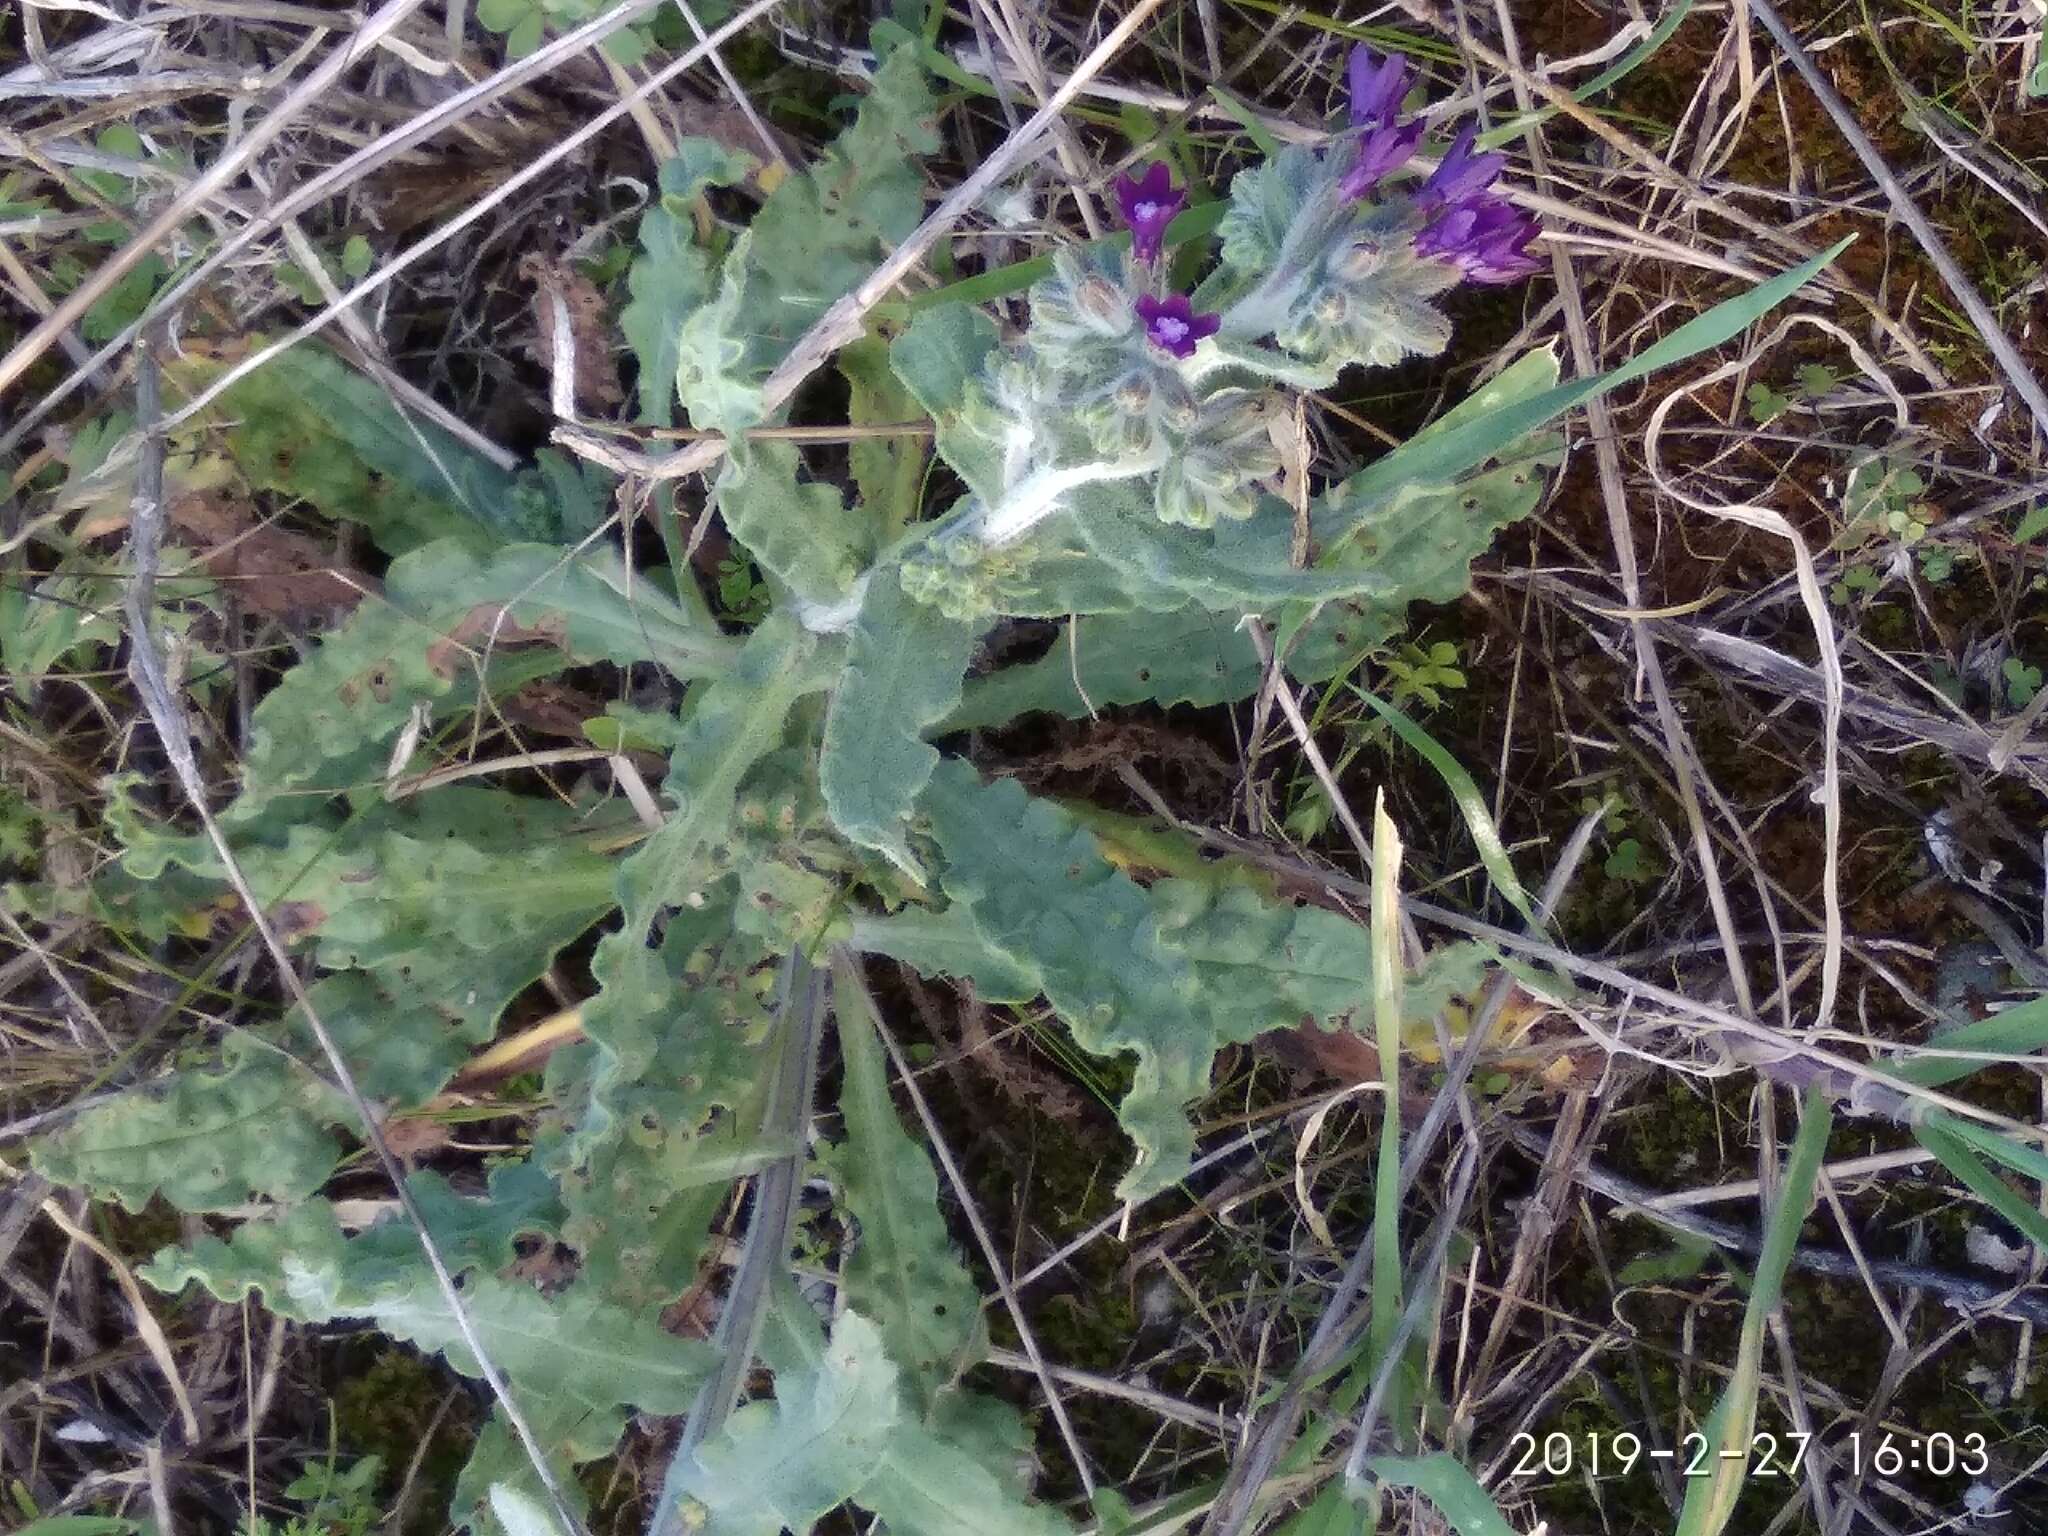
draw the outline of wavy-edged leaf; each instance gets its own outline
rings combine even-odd
[[[278,1051],[239,1034],[226,1038],[220,1070],[190,1069],[83,1110],[62,1127],[30,1147],[35,1168],[54,1183],[83,1187],[138,1211],[157,1193],[181,1210],[201,1212],[231,1209],[258,1197],[286,1203],[310,1196],[324,1184],[339,1160],[341,1148],[325,1128],[351,1118],[343,1098],[315,1075]]]
[[[951,761],[936,772],[923,802],[944,861],[941,888],[993,950],[1021,974],[1035,974],[1081,1048],[1099,1056],[1127,1050],[1136,1056],[1133,1086],[1117,1111],[1140,1156],[1119,1188],[1119,1198],[1140,1200],[1174,1183],[1192,1159],[1193,1136],[1183,1106],[1204,1092],[1217,1049],[1308,1021],[1325,1028],[1349,1028],[1368,1015],[1373,995],[1369,935],[1334,913],[1271,902],[1243,882],[1166,879],[1143,887],[1106,859],[1096,838],[1076,816],[1006,780],[982,785],[969,765]],[[1404,997],[1408,1017],[1424,1016],[1476,984],[1491,956],[1481,948],[1460,946],[1442,953]],[[979,965],[979,959],[956,944],[948,953],[957,966]]]
[[[736,650],[731,642],[703,628],[651,580],[631,575],[615,551],[600,548],[572,558],[553,546],[512,545],[482,557],[445,540],[393,562],[382,598],[368,599],[260,702],[253,713],[242,795],[223,819],[251,820],[287,791],[320,798],[380,780],[395,739],[419,708],[438,713],[461,709],[477,699],[480,672],[495,691],[582,663],[652,661],[687,679],[720,671]]]
[[[834,484],[799,479],[800,460],[794,444],[771,440],[746,444],[744,451],[730,455],[716,486],[717,505],[729,529],[762,569],[775,577],[804,604],[827,609],[842,601],[873,557],[878,541],[877,515],[862,501],[849,507]]]
[[[869,580],[849,652],[827,713],[820,769],[823,791],[834,825],[856,844],[879,851],[910,876],[923,881],[904,834],[906,818],[937,763],[939,754],[922,740],[925,732],[960,703],[963,675],[981,631],[980,625],[949,618],[906,595],[893,567],[884,566]]]
[[[773,613],[750,634],[729,672],[700,687],[663,787],[672,807],[663,825],[619,869],[619,890],[630,934],[645,935],[661,908],[680,905],[730,866],[731,832],[741,781],[752,767],[780,744],[787,717],[798,699],[827,685],[830,675],[821,662],[819,641],[783,612]],[[715,857],[722,846],[728,861]]]
[[[912,906],[894,915],[857,916],[850,928],[847,941],[859,951],[889,956],[929,976],[942,976],[971,983],[981,1001],[1016,1004],[1029,1003],[1044,990],[1039,973],[1027,961],[998,949],[975,926],[964,905],[957,904],[940,913]]]
[[[953,1380],[977,1336],[980,1311],[978,1289],[952,1246],[938,1203],[939,1184],[928,1153],[905,1133],[890,1098],[886,1066],[865,991],[841,966],[835,965],[834,1005],[844,1072],[840,1103],[846,1139],[834,1161],[847,1206],[859,1223],[859,1240],[839,1272],[846,1304],[876,1322],[887,1356],[905,1373],[907,1389],[923,1415]]]
[[[658,950],[621,932],[602,940],[591,965],[601,990],[583,1009],[590,1047],[551,1060],[547,1088],[572,1128],[545,1140],[542,1154],[559,1175],[568,1214],[561,1235],[582,1254],[584,1282],[638,1311],[658,1309],[694,1283],[709,1227],[733,1178],[758,1167],[761,1149],[741,1129],[760,1090],[760,1049],[772,1027],[771,997],[777,956],[731,929],[730,885],[715,888],[704,908],[673,913]]]
[[[983,369],[1000,344],[995,323],[976,307],[950,305],[920,313],[890,345],[889,360],[894,372],[935,425],[937,449],[974,493],[988,499],[1000,495],[1001,453],[987,433],[974,425],[971,408]]]
[[[677,392],[694,425],[732,432],[757,424],[761,415],[760,386],[797,338],[836,301],[866,278],[883,257],[912,232],[924,212],[919,158],[939,148],[931,120],[935,105],[914,50],[898,48],[877,68],[853,125],[836,139],[816,166],[781,181],[724,262],[717,298],[691,312],[680,329]]]
[[[695,134],[678,141],[676,155],[661,166],[658,199],[642,216],[638,230],[639,249],[627,272],[629,302],[620,310],[619,327],[637,360],[639,418],[642,423],[662,427],[672,426],[682,322],[710,296],[715,278],[711,254],[696,243],[692,206],[708,186],[728,186],[745,179],[754,163],[752,156]]]
[[[196,1281],[221,1300],[234,1301],[259,1288],[271,1310],[308,1323],[367,1318],[392,1335],[443,1354],[464,1375],[480,1372],[410,1231],[397,1233],[411,1261],[394,1263],[394,1242],[378,1228],[354,1238],[345,1237],[325,1204],[308,1202],[279,1222],[245,1222],[228,1241],[206,1238],[189,1250],[167,1250],[144,1268],[144,1279],[172,1293]],[[599,1410],[626,1404],[654,1413],[685,1413],[710,1364],[709,1346],[666,1333],[652,1317],[639,1317],[578,1284],[556,1298],[491,1273],[472,1272],[461,1293],[480,1341],[496,1366],[522,1391]]]
[[[807,1531],[840,1504],[852,1501],[904,1536],[955,1536],[965,1521],[990,1536],[1063,1536],[1071,1529],[1052,1510],[1026,1503],[1005,1489],[979,1461],[925,1429],[903,1406],[898,1369],[885,1353],[880,1330],[858,1311],[842,1312],[814,1366],[778,1371],[774,1402],[749,1404],[734,1412],[721,1436],[697,1448],[692,1464],[675,1470],[686,1527],[705,1536],[774,1536],[783,1531]]]
[[[395,802],[379,802],[341,824],[322,814],[292,826],[278,840],[238,839],[236,855],[253,893],[291,944],[312,944],[318,963],[337,972],[312,986],[309,998],[369,1097],[404,1104],[419,1104],[438,1092],[473,1047],[490,1038],[505,1007],[552,963],[554,955],[615,905],[613,848],[622,832],[620,816],[499,791],[451,786]],[[208,839],[160,835],[117,795],[110,802],[109,821],[122,828],[129,876],[160,882],[174,868],[203,879],[208,903],[228,895],[227,877]],[[627,822],[624,836],[637,836],[638,822]]]

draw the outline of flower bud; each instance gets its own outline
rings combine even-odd
[[[1361,283],[1378,271],[1384,262],[1384,253],[1379,241],[1371,239],[1362,239],[1351,242],[1331,263],[1330,269],[1334,276],[1347,283]]]
[[[1121,334],[1130,329],[1133,317],[1127,296],[1114,284],[1101,274],[1091,274],[1080,282],[1075,291],[1076,306],[1107,336]]]

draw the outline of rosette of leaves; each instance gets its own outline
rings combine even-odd
[[[530,1149],[480,1195],[415,1184],[492,1355],[563,1467],[611,1450],[630,1411],[683,1414],[710,1362],[651,1320],[699,1288],[735,1180],[790,1160],[829,1179],[855,1238],[834,1276],[848,1303],[828,1336],[786,1286],[772,1297],[758,1350],[777,1386],[697,1446],[672,1481],[704,1531],[771,1531],[850,1501],[900,1531],[942,1530],[967,1507],[989,1528],[1038,1535],[1061,1527],[1017,1485],[1015,1423],[957,1385],[983,1347],[929,1157],[898,1122],[858,987],[839,988],[841,1142],[827,1150],[764,1127],[764,1068],[793,1040],[774,980],[791,949],[886,955],[1005,1003],[1049,1002],[1082,1050],[1131,1062],[1132,1087],[1117,1110],[1137,1152],[1120,1192],[1141,1199],[1181,1177],[1194,1149],[1188,1113],[1221,1046],[1279,1028],[1352,1029],[1373,998],[1370,936],[1336,913],[1294,907],[1252,871],[1163,854],[1141,880],[1127,837],[1098,818],[941,759],[936,736],[1037,708],[1243,698],[1261,676],[1240,624],[1259,614],[1298,678],[1325,677],[1398,631],[1407,602],[1455,598],[1492,532],[1534,507],[1556,412],[1627,375],[1560,386],[1548,352],[1515,363],[1413,442],[1309,498],[1305,562],[1294,507],[1273,493],[1264,411],[1309,351],[1254,367],[1214,341],[1169,358],[1119,307],[1133,298],[1121,257],[1069,257],[1032,297],[1033,327],[1006,342],[980,312],[944,306],[841,357],[858,423],[887,426],[922,408],[965,497],[920,523],[918,440],[866,437],[852,460],[852,498],[782,444],[736,441],[714,491],[736,546],[764,573],[771,605],[743,636],[720,632],[687,578],[538,544],[480,548],[467,528],[399,556],[383,594],[293,665],[254,713],[241,792],[219,818],[256,892],[313,969],[315,1001],[387,1114],[419,1112],[466,1050],[506,1025],[555,951],[597,927],[579,1039],[551,1056]],[[46,1173],[127,1200],[264,1214],[151,1265],[153,1282],[263,1295],[286,1316],[364,1320],[476,1370],[410,1233],[390,1223],[347,1234],[320,1192],[351,1132],[290,1019],[83,1112],[34,1151]],[[642,413],[730,430],[759,423],[762,383],[805,328],[917,222],[932,97],[909,48],[887,55],[856,121],[815,166],[780,184],[745,231],[706,233],[698,194],[734,164],[687,155],[643,225],[629,338],[643,365],[673,370],[677,393],[643,390]],[[421,773],[477,743],[505,690],[572,667],[660,667],[686,688],[679,710],[607,721],[669,754],[653,804],[428,784]],[[125,807],[117,898],[162,934],[235,921],[212,850]],[[1333,244],[1312,264],[1289,233],[1328,211],[1240,177],[1243,222],[1280,231],[1267,256],[1240,231],[1220,279],[1252,295],[1281,268],[1364,284]],[[532,1489],[511,1440],[494,1420],[457,1490],[456,1522],[476,1526]],[[1008,616],[1077,616],[1057,652],[967,681],[980,641]],[[1407,977],[1407,1011],[1423,1019],[1480,980],[1488,954],[1454,946]],[[1637,368],[1732,334],[1803,272]],[[573,1278],[540,1288],[517,1262],[540,1243]]]

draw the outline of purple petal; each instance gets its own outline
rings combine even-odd
[[[1347,70],[1350,95],[1350,121],[1355,128],[1373,123],[1386,124],[1396,115],[1412,84],[1413,72],[1404,56],[1391,53],[1382,58],[1361,43],[1350,54]]]
[[[1476,135],[1476,126],[1467,122],[1417,198],[1425,206],[1460,202],[1483,192],[1496,179],[1506,162],[1506,156],[1496,151],[1473,155],[1471,151]]]
[[[1360,139],[1355,160],[1343,175],[1340,185],[1341,194],[1348,201],[1356,201],[1368,195],[1386,175],[1406,164],[1423,136],[1424,123],[1415,121],[1404,124],[1388,124],[1368,130]]]
[[[1483,193],[1448,208],[1418,234],[1415,243],[1417,253],[1456,264],[1468,280],[1493,284],[1510,283],[1540,270],[1543,263],[1526,249],[1541,229],[1534,218],[1495,195]]]
[[[1173,294],[1161,299],[1141,294],[1134,302],[1134,308],[1144,323],[1149,341],[1178,358],[1186,358],[1192,355],[1199,341],[1216,333],[1220,326],[1220,314],[1195,314],[1190,300],[1186,295]]]
[[[1169,167],[1163,162],[1154,161],[1140,177],[1119,177],[1116,182],[1116,194],[1123,221],[1132,232],[1134,258],[1141,263],[1150,263],[1159,257],[1166,227],[1187,203],[1186,191],[1173,185]]]

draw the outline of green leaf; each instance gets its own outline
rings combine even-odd
[[[1672,1247],[1664,1252],[1648,1254],[1625,1265],[1617,1274],[1618,1283],[1625,1286],[1666,1283],[1677,1284],[1698,1277],[1715,1252],[1712,1242],[1683,1235],[1674,1238]]]
[[[1675,1536],[1717,1536],[1726,1529],[1744,1485],[1761,1381],[1763,1342],[1769,1319],[1779,1306],[1785,1278],[1804,1220],[1815,1199],[1815,1187],[1833,1117],[1820,1090],[1813,1090],[1803,1100],[1799,1130],[1784,1167],[1775,1205],[1771,1209],[1739,1338],[1736,1362],[1728,1383],[1703,1429],[1707,1444],[1706,1476],[1689,1481]]]
[[[490,1485],[488,1501],[493,1515],[506,1536],[565,1536],[557,1520],[542,1503],[514,1484],[496,1483]]]
[[[864,280],[888,251],[909,235],[923,215],[922,176],[915,159],[940,147],[930,121],[935,105],[914,50],[898,48],[878,67],[854,124],[836,139],[816,166],[782,180],[723,263],[717,298],[692,310],[681,326],[676,390],[694,425],[732,433],[756,424],[762,416],[760,386],[796,340],[829,306]]]
[[[918,515],[925,467],[925,446],[921,437],[907,432],[856,436],[849,448],[850,469],[866,519],[876,525],[878,545],[890,542]],[[890,345],[881,335],[873,333],[841,349],[834,360],[850,388],[848,415],[853,428],[883,429],[914,422],[921,413],[920,402],[892,370]]]
[[[1914,1126],[1915,1138],[1970,1190],[2044,1253],[2048,1253],[2048,1218],[2029,1200],[2023,1198],[1990,1168],[1957,1131],[1964,1122],[1937,1112]]]
[[[329,1207],[311,1202],[277,1222],[245,1222],[229,1240],[206,1238],[187,1251],[167,1250],[142,1271],[149,1283],[172,1293],[196,1280],[222,1301],[234,1301],[259,1288],[272,1311],[313,1324],[345,1319],[367,1319],[392,1336],[444,1354],[456,1371],[475,1377],[481,1372],[411,1232],[389,1222],[352,1239],[343,1236]],[[711,1363],[709,1346],[668,1334],[652,1316],[638,1316],[579,1283],[550,1299],[526,1284],[473,1270],[461,1292],[479,1341],[522,1398],[570,1404],[589,1412],[608,1413],[625,1404],[653,1413],[678,1414],[687,1411]]]
[[[657,951],[622,933],[606,937],[591,962],[600,992],[583,1009],[591,1050],[558,1054],[549,1066],[547,1089],[573,1129],[547,1137],[542,1154],[559,1173],[568,1214],[562,1237],[582,1254],[584,1282],[634,1310],[652,1314],[695,1282],[710,1223],[727,1200],[732,1179],[759,1166],[762,1151],[741,1129],[760,1090],[760,1051],[773,1026],[770,1005],[776,959],[762,944],[732,933],[729,899],[673,914]]]
[[[137,1212],[157,1193],[179,1209],[198,1212],[230,1209],[260,1197],[284,1203],[304,1199],[323,1185],[340,1158],[340,1148],[325,1127],[351,1118],[339,1094],[287,1056],[238,1033],[224,1041],[221,1071],[187,1070],[84,1110],[55,1132],[30,1147],[33,1165],[53,1183],[83,1187]]]
[[[385,770],[392,743],[418,707],[430,712],[460,710],[478,698],[480,670],[494,691],[573,666],[598,661],[656,661],[684,679],[719,671],[735,651],[733,643],[705,629],[646,577],[635,578],[614,550],[598,548],[572,558],[550,545],[511,545],[480,559],[460,543],[443,541],[393,562],[382,598],[369,597],[347,623],[325,635],[312,655],[291,670],[254,710],[241,798],[225,819],[253,819],[281,794],[330,795],[377,782]]]
[[[845,666],[828,708],[820,768],[821,782],[833,822],[854,843],[881,852],[912,878],[924,880],[906,842],[904,822],[938,762],[938,753],[921,739],[928,728],[959,705],[964,674],[982,626],[948,618],[905,594],[895,566],[885,564],[870,575]]]
[[[301,343],[227,389],[214,407],[227,451],[254,487],[305,500],[327,516],[362,522],[380,547],[397,555],[442,537],[457,538],[480,550],[507,537],[548,535],[554,531],[546,516],[536,516],[519,494],[519,478],[497,467],[436,425],[401,414],[384,388],[318,346]],[[194,391],[223,367],[217,362],[192,358],[169,370]]]
[[[702,1536],[766,1536],[811,1530],[826,1514],[848,1500],[871,1512],[900,1536],[956,1536],[968,1511],[975,1531],[994,1536],[1064,1536],[1070,1529],[1056,1514],[1012,1496],[977,1460],[923,1428],[903,1407],[898,1368],[886,1357],[879,1329],[856,1310],[841,1313],[825,1351],[807,1368],[778,1370],[774,1401],[738,1408],[719,1437],[697,1448],[693,1464],[675,1469],[685,1527]]]
[[[1191,605],[1166,614],[1101,614],[1076,619],[1043,657],[966,681],[962,704],[945,718],[939,730],[946,732],[1000,725],[1037,709],[1079,718],[1095,707],[1152,700],[1167,706],[1182,702],[1201,706],[1237,701],[1255,691],[1261,674],[1257,651],[1231,615]]]
[[[1377,1479],[1390,1486],[1408,1488],[1423,1495],[1459,1536],[1516,1536],[1515,1531],[1468,1469],[1449,1455],[1441,1452],[1430,1455],[1411,1457],[1379,1456],[1368,1458],[1366,1465]]]
[[[984,938],[963,907],[957,905],[939,914],[914,906],[892,916],[861,916],[853,922],[848,942],[859,951],[889,956],[929,976],[944,976],[971,983],[979,1000],[1019,1005],[1037,998],[1044,988],[1038,972],[1020,957],[1004,953]]]
[[[826,482],[799,480],[799,457],[794,444],[774,440],[751,443],[729,456],[716,488],[717,505],[729,529],[764,571],[769,572],[809,608],[830,609],[844,600],[862,570],[872,561],[879,539],[875,512],[863,503],[847,507],[837,486]]]
[[[959,304],[920,312],[890,345],[889,360],[894,372],[935,425],[938,451],[976,494],[988,499],[1000,495],[1000,452],[972,417],[984,368],[1000,344],[994,322],[977,308]]]
[[[968,765],[947,762],[933,778],[924,801],[946,863],[942,884],[949,899],[964,903],[990,944],[1037,970],[1051,1000],[1083,1049],[1098,1056],[1129,1050],[1137,1056],[1133,1087],[1119,1108],[1119,1119],[1137,1147],[1138,1163],[1118,1188],[1119,1199],[1137,1200],[1173,1184],[1192,1160],[1193,1136],[1182,1106],[1205,1090],[1214,1051],[1221,1045],[1190,969],[1174,963],[1161,947],[1146,891],[1103,859],[1092,837],[1065,813],[1008,780],[982,785]]]
[[[859,1240],[839,1271],[846,1305],[876,1322],[887,1356],[903,1371],[920,1416],[929,1412],[942,1390],[951,1385],[976,1341],[980,1313],[978,1289],[951,1245],[939,1205],[939,1184],[928,1153],[904,1132],[890,1098],[886,1065],[864,989],[844,966],[834,965],[835,1011],[845,1075],[839,1100],[847,1141],[834,1162],[847,1206],[859,1223]]]
[[[2048,1048],[2048,996],[2037,997],[1963,1026],[1942,1029],[1928,1039],[1927,1045],[1962,1051],[2024,1055]],[[1939,1087],[1983,1071],[1988,1064],[1976,1061],[1935,1056],[1912,1056],[1885,1062],[1885,1069],[1891,1076],[1926,1087]]]
[[[778,611],[752,632],[729,672],[702,686],[663,788],[674,807],[661,828],[619,868],[619,887],[630,936],[645,935],[662,908],[681,905],[719,872],[706,858],[729,834],[741,781],[751,767],[779,744],[786,719],[797,700],[822,687],[829,680],[820,663],[817,637],[800,628],[791,617]]]
[[[805,1531],[864,1487],[904,1418],[896,1368],[884,1355],[879,1330],[856,1312],[841,1313],[827,1352],[813,1372],[779,1372],[773,1403],[752,1403],[735,1410],[721,1436],[696,1449],[692,1466],[681,1470],[685,1526],[705,1536],[775,1536],[784,1531]]]
[[[359,279],[367,274],[374,262],[374,252],[368,241],[359,234],[350,236],[344,245],[339,262],[343,274],[350,279]]]
[[[1143,888],[1104,857],[1096,839],[1072,814],[1006,780],[983,785],[964,763],[950,762],[936,771],[923,801],[945,863],[941,886],[994,951],[1019,973],[1034,974],[1082,1049],[1099,1056],[1128,1051],[1137,1057],[1133,1084],[1118,1117],[1138,1149],[1138,1163],[1119,1187],[1119,1198],[1139,1200],[1173,1184],[1191,1161],[1193,1137],[1182,1106],[1205,1091],[1217,1048],[1310,1020],[1325,1028],[1350,1027],[1371,1008],[1371,948],[1367,934],[1333,913],[1267,901],[1245,884],[1168,879]],[[1414,1014],[1475,983],[1484,951],[1450,950],[1404,1004]],[[954,964],[979,964],[955,947]]]
[[[639,421],[664,428],[672,425],[681,327],[688,315],[707,300],[715,286],[712,256],[696,243],[692,209],[708,186],[731,186],[745,179],[756,163],[753,157],[698,135],[679,140],[676,156],[661,166],[659,199],[643,214],[638,231],[638,250],[627,273],[629,300],[618,316],[621,330],[638,363]]]
[[[86,340],[96,343],[108,342],[139,319],[170,272],[170,266],[160,257],[151,253],[134,265],[88,309],[80,321],[79,330]]]
[[[1763,382],[1759,381],[1750,385],[1745,397],[1753,421],[1759,425],[1767,425],[1790,410],[1793,404],[1792,400]]]
[[[254,895],[293,944],[313,943],[320,965],[339,972],[313,985],[309,999],[369,1097],[412,1106],[433,1097],[476,1045],[490,1038],[506,1006],[544,971],[557,953],[614,905],[612,843],[639,830],[630,816],[484,789],[450,786],[395,802],[379,802],[343,823],[310,814],[276,834],[268,827],[236,839],[236,855]],[[212,884],[207,903],[230,896],[226,873],[208,839],[157,834],[117,795],[110,800],[109,819],[127,846],[124,872],[142,881],[162,880],[173,865]],[[303,1047],[317,1057],[318,1047],[308,1032]]]
[[[1399,737],[1429,764],[1450,791],[1474,841],[1475,848],[1497,890],[1521,914],[1535,932],[1542,933],[1545,929],[1517,876],[1482,793],[1462,765],[1407,715],[1361,688],[1351,690],[1391,726]]]

